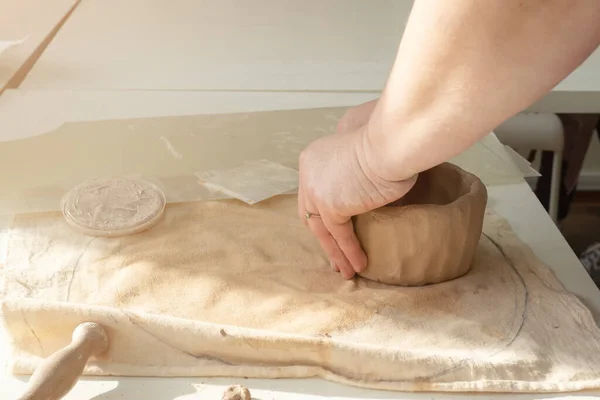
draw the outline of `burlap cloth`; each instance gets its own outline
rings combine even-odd
[[[117,239],[90,238],[72,231],[58,213],[20,214],[14,221],[2,270],[3,323],[13,342],[9,368],[14,373],[31,373],[38,360],[68,343],[73,329],[80,322],[93,320],[107,327],[111,343],[107,355],[90,363],[85,373],[144,376],[222,376],[272,378],[317,376],[362,387],[415,391],[568,391],[600,387],[600,333],[590,313],[577,298],[566,292],[546,266],[542,265],[503,220],[488,210],[482,238],[471,273],[454,281],[421,288],[393,287],[359,278],[348,282],[332,271],[318,244],[296,215],[296,196],[281,196],[250,207],[236,200],[170,204],[161,223],[145,233]],[[381,237],[392,246],[402,246],[402,238]]]

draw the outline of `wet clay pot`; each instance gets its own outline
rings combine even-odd
[[[368,279],[394,285],[409,286],[417,286],[443,282],[457,278],[465,274],[470,270],[473,258],[481,236],[487,199],[487,190],[479,178],[450,163],[444,163],[420,174],[413,188],[400,201],[354,218],[355,232],[368,257],[368,267],[359,275]]]

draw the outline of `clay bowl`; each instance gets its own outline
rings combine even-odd
[[[364,278],[389,284],[405,286],[419,286],[443,282],[457,278],[465,274],[470,270],[475,252],[482,233],[484,215],[487,202],[487,190],[479,178],[450,163],[444,163],[420,174],[413,188],[400,201],[354,218],[354,225],[357,236],[367,254],[368,262],[367,268],[359,274]]]

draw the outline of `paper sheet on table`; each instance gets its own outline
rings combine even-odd
[[[532,167],[530,162],[509,146],[505,145],[504,147],[507,153],[510,157],[514,163],[517,168],[521,171],[524,177],[539,177],[542,175]]]
[[[298,187],[298,171],[268,160],[253,160],[244,163],[238,167],[227,170],[212,170],[196,174],[203,185],[210,189],[219,191],[225,194],[229,197],[238,199],[246,203],[251,205],[283,193],[289,193]]]
[[[195,173],[210,170],[230,170],[247,161],[266,159],[298,171],[298,158],[302,150],[314,140],[334,132],[338,121],[347,107],[334,107],[228,114],[219,114],[69,123],[50,133],[24,139],[0,143],[0,180],[3,184],[3,190],[0,194],[0,214],[12,214],[36,211],[52,211],[60,209],[60,200],[68,190],[85,180],[99,176],[134,176],[151,180],[164,191],[169,203],[215,199],[218,194],[199,184]],[[487,186],[523,182],[523,177],[494,135],[490,135],[450,161],[481,178]],[[9,168],[16,165],[20,168]]]
[[[68,123],[166,117],[176,117],[200,115],[243,113],[338,107],[348,107],[376,99],[377,93],[257,92],[241,92],[159,91],[152,92],[136,90],[125,91],[92,90],[80,91],[58,90],[33,90],[20,88],[5,90],[0,97],[0,125],[3,129],[0,141],[17,140],[48,133]],[[31,110],[35,110],[36,118],[31,118]]]

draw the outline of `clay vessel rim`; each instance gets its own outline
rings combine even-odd
[[[453,174],[458,174],[461,180],[461,188],[457,191],[458,195],[451,200],[443,204],[427,203],[413,203],[395,205],[389,204],[378,209],[370,211],[373,213],[379,213],[384,215],[392,213],[396,213],[400,210],[429,210],[433,209],[442,212],[448,208],[455,208],[461,205],[457,203],[468,202],[470,198],[474,197],[481,191],[487,192],[487,188],[477,176],[451,163],[443,163],[431,169],[444,169],[452,171]]]

